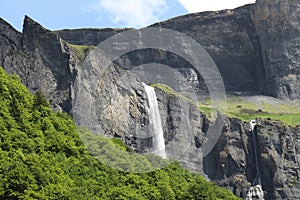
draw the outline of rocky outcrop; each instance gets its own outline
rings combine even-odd
[[[200,148],[203,143],[205,139],[205,134],[202,130],[205,123],[206,117],[202,114],[194,103],[194,102],[184,98],[175,94],[169,94],[158,88],[156,88],[156,92],[159,104],[160,111],[161,117],[163,124],[164,135],[166,146],[166,150],[168,158],[178,160],[181,164],[183,166],[193,172],[200,173],[204,175],[202,167],[203,165],[203,154]]]
[[[300,127],[290,127],[280,122],[269,119],[262,120],[257,118],[257,126],[254,138],[252,130],[249,122],[234,118],[225,118],[222,129],[222,133],[216,144],[210,153],[204,157],[201,147],[207,139],[208,127],[213,126],[210,119],[207,116],[200,112],[193,102],[175,93],[171,94],[164,91],[159,88],[155,88],[158,99],[164,130],[164,135],[168,157],[178,159],[181,165],[194,172],[200,173],[218,184],[231,189],[236,195],[245,198],[252,187],[257,185],[257,173],[260,173],[260,180],[265,199],[299,199],[300,181],[299,144],[298,146],[299,139]]]
[[[125,143],[131,148],[137,151],[142,152],[146,151],[148,145],[146,141],[140,141],[143,145],[136,146],[138,138],[147,138],[145,127],[149,122],[145,107],[146,95],[142,85],[138,78],[138,77],[129,74],[121,68],[107,62],[110,62],[104,57],[98,56],[97,51],[92,53],[97,55],[89,57],[88,61],[85,61],[81,67],[77,72],[77,77],[74,85],[74,89],[72,114],[74,119],[79,126],[85,126],[96,133],[100,133],[109,137],[115,137],[122,138]],[[106,62],[109,65],[105,66]]]
[[[199,13],[182,16],[152,25],[172,29],[187,34],[201,44],[210,54],[217,65],[222,75],[227,91],[250,91],[282,98],[299,98],[299,63],[298,59],[299,37],[298,23],[299,19],[299,1],[258,1],[255,6],[251,5],[246,6],[233,10]],[[62,38],[71,43],[83,45],[96,45],[114,34],[127,30],[125,29],[80,29],[76,30],[64,30],[55,32]],[[164,57],[156,56],[162,54],[158,52],[143,52],[146,57],[140,58],[139,53],[135,53],[125,56],[126,64],[122,64],[133,66],[146,63],[150,58],[159,57],[154,61],[174,67],[189,68],[189,64],[174,55],[168,55]],[[204,88],[203,84],[197,87]],[[274,12],[275,7],[279,12]]]
[[[262,183],[265,187],[265,190],[271,195],[267,196],[271,199],[281,198],[284,199],[300,199],[299,190],[300,185],[299,178],[299,165],[300,167],[299,158],[299,127],[293,128],[285,126],[281,123],[270,120],[268,121],[263,121],[259,129],[259,146],[261,154],[260,163],[261,161],[261,166],[260,166],[262,178]]]
[[[289,98],[296,99],[300,97],[300,78],[299,74],[300,66],[300,50],[299,52],[300,44],[300,2],[297,0],[288,0],[284,1],[276,0],[271,1],[269,0],[258,0],[252,10],[252,18],[256,28],[256,32],[258,33],[261,46],[260,52],[261,51],[266,78],[267,90],[267,94],[281,98]]]
[[[2,65],[7,72],[18,74],[21,78],[23,83],[30,91],[35,92],[40,89],[50,101],[52,106],[70,113],[72,105],[71,104],[71,90],[75,77],[75,69],[76,65],[80,65],[79,59],[77,58],[74,50],[65,42],[54,33],[44,28],[39,24],[26,16],[24,20],[23,33],[21,34],[17,32],[11,27],[7,25],[5,33],[9,35],[0,39],[5,41],[1,43]],[[4,25],[1,29],[5,28]]]

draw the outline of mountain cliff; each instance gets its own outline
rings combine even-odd
[[[88,54],[94,52],[97,57],[98,50],[93,51],[98,44],[108,38],[127,29],[88,29],[49,31],[26,15],[22,34],[17,31],[5,21],[0,18],[0,63],[8,73],[17,73],[21,78],[22,82],[31,92],[42,90],[54,109],[62,110],[72,115],[78,125],[84,125],[96,132],[100,132],[110,137],[120,137],[127,146],[138,152],[145,153],[151,145],[151,140],[145,136],[147,126],[150,122],[146,103],[148,99],[139,77],[130,70],[139,65],[154,62],[170,66],[179,71],[183,76],[181,82],[187,81],[196,90],[202,92],[207,90],[205,83],[199,74],[194,77],[195,72],[190,63],[180,57],[169,52],[152,49],[131,52],[123,56],[105,69],[101,68],[108,62],[106,58],[99,56],[96,61],[90,56],[85,59]],[[167,154],[171,157],[178,159],[182,165],[192,171],[200,173],[209,179],[229,188],[240,197],[246,197],[250,187],[254,184],[257,171],[255,165],[259,165],[262,187],[266,199],[299,199],[300,182],[299,171],[299,127],[284,124],[272,118],[258,120],[257,145],[253,145],[249,124],[244,120],[231,116],[221,121],[222,133],[216,145],[208,155],[202,156],[201,147],[207,136],[207,130],[215,124],[210,117],[194,103],[164,87],[154,84],[162,121]],[[300,5],[297,0],[277,1],[257,0],[256,4],[248,5],[232,10],[198,13],[182,16],[158,23],[151,26],[172,29],[186,34],[201,44],[214,60],[223,78],[226,92],[241,92],[247,94],[262,94],[284,99],[300,99],[299,42],[300,33],[299,29]],[[253,153],[257,149],[259,164],[255,160]]]

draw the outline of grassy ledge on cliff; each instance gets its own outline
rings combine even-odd
[[[162,169],[146,173],[130,173],[114,170],[100,163],[91,153],[101,156],[97,151],[118,148],[125,154],[130,151],[116,139],[109,139],[92,134],[87,129],[80,129],[88,138],[94,140],[96,145],[105,143],[108,147],[101,146],[93,152],[88,152],[79,136],[77,127],[69,115],[61,112],[53,112],[40,91],[33,96],[20,82],[19,78],[15,75],[9,75],[0,67],[0,181],[0,199],[119,199],[134,199],[138,200],[147,199],[238,199],[229,191],[207,181],[202,177],[183,169],[175,162]],[[147,158],[143,158],[140,164],[150,168]],[[127,156],[120,156],[117,162],[126,163]]]
[[[247,122],[253,119],[259,118],[263,119],[279,121],[283,122],[285,125],[294,126],[300,125],[300,101],[282,101],[274,98],[268,97],[253,97],[231,96],[226,99],[226,104],[227,110],[224,114],[229,117],[233,118],[237,118]],[[210,98],[203,102],[199,102],[195,103],[190,98],[185,96],[182,94],[175,91],[170,87],[166,85],[158,83],[152,83],[151,86],[161,90],[165,93],[169,95],[173,95],[181,99],[198,105],[199,110],[205,114],[209,119],[212,111],[211,103]]]
[[[247,122],[253,119],[259,118],[267,120],[271,120],[283,122],[284,125],[292,126],[294,127],[300,124],[300,117],[299,102],[291,101],[287,103],[279,101],[274,101],[273,98],[267,97],[254,97],[252,98],[248,97],[244,97],[232,96],[227,98],[226,102],[227,106],[227,110],[226,114],[228,117],[237,118]],[[203,103],[199,103],[199,109],[205,113],[210,113],[211,111],[210,101],[209,100]]]

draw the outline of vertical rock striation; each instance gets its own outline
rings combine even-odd
[[[280,98],[287,98],[298,99],[300,96],[300,23],[300,2],[297,0],[257,0],[255,5],[252,10],[251,15],[256,28],[256,32],[258,33],[261,46],[260,52],[261,51],[266,78],[267,90],[267,94]]]

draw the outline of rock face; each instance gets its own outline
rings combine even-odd
[[[205,134],[202,129],[205,129],[205,123],[209,121],[206,118],[199,110],[196,105],[184,99],[180,96],[173,94],[171,95],[166,93],[160,89],[156,88],[156,92],[158,99],[161,116],[163,125],[164,135],[166,146],[166,150],[168,158],[178,159],[182,166],[194,172],[200,173],[204,175],[202,167],[203,165],[203,154],[200,148],[203,143],[205,139]]]
[[[115,62],[106,65],[109,61],[103,57],[97,57],[97,49],[93,51],[96,55],[82,62],[90,49],[70,44],[94,46],[113,35],[128,29],[92,29],[52,31],[47,30],[29,17],[25,17],[23,33],[20,33],[0,18],[0,63],[7,72],[19,74],[23,83],[33,92],[41,90],[50,101],[53,107],[72,114],[79,125],[85,125],[96,132],[105,134],[109,137],[120,137],[130,148],[143,153],[148,152],[152,144],[148,134],[149,112],[146,105],[147,97],[139,77],[130,70],[136,66],[154,61],[175,68],[185,77],[179,80],[200,90],[206,90],[205,84],[200,75],[196,73],[191,65],[182,58],[169,52],[150,49],[128,53]],[[192,171],[200,173],[216,183],[229,188],[241,197],[246,197],[249,189],[254,184],[256,175],[254,152],[257,149],[262,188],[265,193],[265,199],[300,199],[299,157],[300,153],[300,127],[289,127],[279,122],[268,120],[259,122],[257,134],[257,145],[253,145],[249,124],[236,119],[228,118],[223,122],[222,133],[215,147],[207,156],[203,157],[201,147],[207,139],[207,130],[212,123],[197,107],[193,102],[177,94],[168,92],[159,88],[155,89],[163,125],[167,156],[178,159],[183,166]],[[155,24],[152,26],[173,29],[186,34],[201,44],[210,54],[216,63],[223,77],[227,91],[243,91],[267,94],[282,98],[300,98],[299,73],[299,15],[299,0],[278,1],[258,0],[255,5],[249,5],[233,10],[198,13],[179,17]],[[157,81],[163,79],[163,74],[159,74]],[[179,81],[173,84],[179,86]]]
[[[295,0],[280,1],[278,0],[271,1],[265,0],[258,0],[252,10],[252,18],[256,28],[261,46],[260,50],[262,55],[265,73],[266,74],[267,94],[281,98],[290,98],[295,99],[300,97],[300,79],[299,75],[300,69],[300,23],[300,5],[299,1]]]

